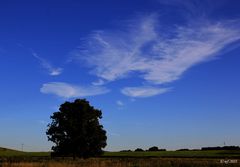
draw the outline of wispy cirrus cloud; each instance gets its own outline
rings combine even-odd
[[[96,81],[91,83],[93,84],[91,85],[97,86],[104,85],[105,84],[104,80],[100,79]]]
[[[124,104],[121,100],[117,100],[116,103],[118,106],[124,106]]]
[[[93,96],[108,93],[109,91],[110,90],[104,87],[90,86],[78,86],[62,82],[49,82],[51,83],[47,83],[43,84],[40,90],[41,93],[49,94],[53,94],[58,96],[60,97],[67,98],[80,97]]]
[[[43,68],[47,70],[49,75],[54,76],[60,75],[62,73],[63,69],[61,68],[56,68],[52,66],[49,62],[38,55],[37,53],[33,52],[32,53],[33,57],[35,57],[40,63]]]
[[[165,9],[172,10],[172,12],[176,13],[177,12],[178,15],[181,15],[187,19],[194,19],[202,17],[210,17],[208,16],[217,9],[224,5],[224,4],[228,2],[228,0],[218,0],[217,3],[215,1],[207,0],[166,0],[158,0],[158,1],[161,6],[164,5],[165,5]],[[175,7],[175,8],[174,12],[171,7]],[[177,9],[179,11],[176,11]]]
[[[160,94],[166,93],[166,92],[170,91],[170,88],[159,88],[153,87],[147,86],[149,87],[144,86],[142,87],[126,87],[121,90],[122,93],[127,96],[134,97],[147,97],[154,96]]]
[[[206,20],[199,20],[190,24],[182,25],[181,26],[177,25],[170,27],[165,31],[158,16],[154,14],[152,14],[136,20],[130,24],[126,30],[122,31],[113,31],[109,30],[103,31],[95,31],[86,41],[84,49],[75,51],[75,57],[85,61],[92,68],[91,73],[108,82],[123,78],[129,77],[137,72],[138,76],[149,84],[151,88],[145,87],[135,87],[131,88],[127,87],[122,89],[122,93],[128,96],[137,97],[147,97],[163,93],[170,89],[166,88],[158,88],[164,84],[170,83],[180,78],[183,74],[186,71],[197,64],[214,59],[219,56],[221,51],[229,45],[239,40],[240,38],[239,20],[211,22]]]

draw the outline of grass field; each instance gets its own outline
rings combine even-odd
[[[214,151],[202,151],[198,150],[200,151],[167,151],[149,152],[104,152],[106,153],[102,156],[109,157],[176,157],[183,158],[181,157],[190,158],[240,158],[240,151],[226,151],[222,150]]]
[[[34,157],[32,156],[46,157],[50,156],[50,153],[48,152],[24,152],[10,149],[4,148],[0,148],[0,157]]]
[[[167,151],[147,152],[105,152],[102,157],[108,158],[115,157],[163,157],[167,157],[172,158],[170,157],[189,158],[239,158],[240,160],[240,151],[227,151],[222,150],[212,151],[204,151],[198,150],[196,151]],[[0,157],[50,157],[50,152],[25,152],[14,150],[4,148],[0,148]]]
[[[170,151],[148,152],[105,152],[104,155],[98,158],[83,159],[61,158],[51,159],[49,152],[23,152],[4,148],[0,148],[0,167],[64,167],[75,167],[79,166],[84,167],[141,167],[181,167],[205,167],[209,166],[213,167],[224,166],[240,166],[240,151],[181,151]]]
[[[221,167],[225,166],[234,167],[240,166],[240,162],[234,163],[222,163],[221,160],[217,159],[213,159],[185,158],[91,158],[85,160],[81,159],[71,160],[52,160],[33,162],[28,161],[14,162],[4,162],[0,163],[0,167]]]

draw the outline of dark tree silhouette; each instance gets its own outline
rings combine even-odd
[[[154,146],[150,148],[149,147],[148,151],[159,151],[159,148],[156,146]]]
[[[134,150],[136,151],[134,152],[143,152],[144,150],[140,148],[138,148]]]
[[[48,126],[47,132],[48,140],[56,144],[52,148],[53,151],[52,156],[65,156],[80,157],[84,158],[98,156],[104,152],[102,150],[106,145],[107,136],[106,138],[106,132],[103,128],[103,126],[99,124],[99,121],[102,117],[102,113],[100,110],[96,109],[90,105],[88,101],[84,99],[77,99],[73,102],[66,102],[60,106],[59,111],[54,113],[51,117],[52,121]]]

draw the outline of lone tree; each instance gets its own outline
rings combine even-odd
[[[54,112],[51,117],[52,121],[48,126],[47,132],[48,140],[56,144],[52,148],[53,151],[52,156],[64,156],[81,157],[83,158],[99,156],[103,153],[102,149],[107,145],[106,142],[107,138],[106,136],[106,132],[103,128],[103,126],[99,124],[99,121],[102,117],[102,113],[100,110],[96,109],[90,105],[88,101],[84,99],[77,99],[73,102],[66,102],[61,105],[58,112]]]

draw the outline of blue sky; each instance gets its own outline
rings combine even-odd
[[[48,142],[45,133],[50,115],[57,110],[59,105],[66,101],[72,101],[76,98],[86,98],[94,106],[102,110],[103,114],[102,124],[107,131],[108,143],[106,150],[134,149],[138,147],[146,149],[152,146],[169,149],[188,148],[199,148],[205,146],[221,146],[224,142],[228,145],[240,145],[239,123],[240,109],[240,79],[239,75],[240,67],[240,2],[235,0],[188,0],[184,1],[176,0],[165,0],[112,1],[108,0],[100,1],[55,0],[13,1],[0,2],[0,78],[0,99],[1,103],[0,118],[0,146],[21,149],[21,144],[24,144],[24,150],[33,151],[41,151],[50,150],[52,143]]]

